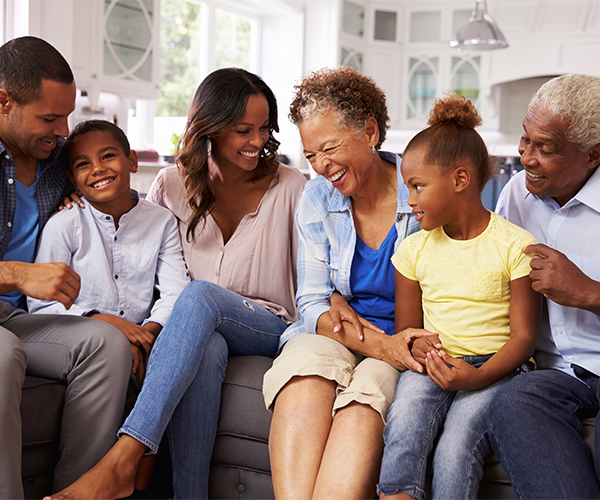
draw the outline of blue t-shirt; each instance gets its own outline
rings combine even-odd
[[[375,250],[366,245],[357,234],[357,238],[354,256],[352,262],[350,284],[353,296],[348,304],[361,316],[385,331],[389,335],[394,335],[395,282],[394,275],[394,268],[390,260],[394,252],[394,245],[397,238],[396,224],[394,224],[379,249]]]
[[[39,229],[39,216],[36,192],[37,179],[31,186],[26,186],[16,180],[17,201],[10,242],[9,243],[3,261],[34,262],[36,242]],[[17,291],[12,291],[0,296],[0,300],[3,300],[18,308],[25,308],[25,296]],[[37,175],[40,175],[39,165]]]

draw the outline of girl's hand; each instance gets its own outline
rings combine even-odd
[[[63,204],[58,206],[58,210],[60,211],[66,208],[70,210],[73,202],[77,204],[81,208],[85,208],[85,205],[80,196],[78,192],[74,192],[67,196],[63,200]]]
[[[413,341],[411,348],[411,353],[414,359],[425,367],[427,354],[432,351],[436,352],[442,350],[442,345],[439,339],[439,334],[431,334],[433,335],[418,338]]]
[[[333,331],[336,333],[340,331],[342,321],[350,322],[355,328],[358,334],[359,340],[364,340],[363,326],[376,331],[385,334],[385,332],[367,320],[358,315],[351,306],[350,307],[344,297],[337,292],[334,292],[330,298],[330,312],[329,310],[333,325]]]
[[[479,383],[480,375],[479,370],[463,360],[450,356],[443,351],[432,351],[427,354],[426,361],[426,367],[429,377],[441,388],[446,391],[465,390],[476,390],[486,386]]]
[[[391,336],[386,337],[383,360],[398,370],[401,371],[409,370],[414,372],[423,373],[424,369],[422,365],[415,360],[411,354],[410,347],[416,339],[428,336],[433,336],[437,335],[423,329],[412,328],[408,328]]]

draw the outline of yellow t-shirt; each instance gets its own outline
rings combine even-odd
[[[392,259],[393,266],[406,278],[419,282],[422,293],[423,321],[425,329],[439,334],[445,352],[453,356],[484,355],[497,352],[509,338],[510,281],[529,275],[531,257],[521,251],[527,245],[536,243],[535,238],[528,232],[492,212],[489,224],[483,233],[471,240],[452,240],[441,227],[428,231],[420,231],[409,236],[402,241]]]

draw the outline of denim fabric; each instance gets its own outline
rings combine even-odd
[[[538,499],[575,499],[600,498],[600,468],[597,460],[595,470],[589,450],[581,435],[581,420],[597,415],[600,398],[598,377],[577,366],[573,366],[573,371],[580,380],[559,370],[550,369],[536,371],[514,379],[497,392],[490,406],[488,417],[489,440],[512,484],[517,498]],[[595,449],[600,450],[600,432],[595,432]],[[600,420],[596,417],[596,429],[600,428]]]
[[[379,489],[381,493],[389,495],[402,492],[418,499],[425,498],[424,486],[428,458],[440,433],[433,460],[433,498],[448,499],[476,499],[485,456],[490,453],[485,416],[493,394],[523,367],[491,385],[478,391],[444,391],[426,375],[408,371],[401,374],[384,432],[385,446],[380,477]],[[462,359],[478,368],[492,356],[469,356]]]
[[[150,356],[146,378],[135,406],[119,433],[129,435],[148,446],[150,452],[156,452],[164,431],[170,422],[168,436],[172,453],[174,498],[207,498],[209,466],[215,439],[220,401],[221,385],[226,367],[227,355],[260,355],[273,357],[277,349],[279,337],[287,325],[283,320],[252,301],[212,283],[197,280],[187,286],[176,302],[169,320],[159,336]]]

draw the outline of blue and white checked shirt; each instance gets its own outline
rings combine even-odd
[[[599,166],[579,192],[562,207],[551,197],[534,195],[526,189],[524,170],[513,177],[501,192],[496,209],[498,214],[532,233],[537,240],[563,253],[589,277],[600,283],[600,168]],[[535,356],[538,367],[558,369],[575,376],[571,364],[577,364],[600,377],[600,317],[592,312],[572,307],[563,306],[544,298],[544,307],[539,329],[539,334]]]
[[[73,187],[66,178],[65,166],[60,159],[60,151],[64,143],[64,139],[59,138],[56,146],[47,159],[40,161],[41,172],[37,182],[36,188],[39,216],[39,226],[41,230],[64,196],[73,191]],[[0,257],[3,259],[11,237],[16,207],[16,168],[12,156],[2,143],[0,142],[0,191]]]
[[[353,297],[350,285],[350,275],[356,242],[356,233],[352,213],[351,200],[343,195],[325,178],[320,176],[309,181],[304,188],[296,215],[296,223],[299,239],[297,263],[298,283],[296,302],[301,320],[291,325],[280,337],[280,347],[295,335],[306,331],[315,335],[318,318],[330,309],[329,298],[335,290],[348,300]],[[408,204],[409,192],[401,176],[401,158],[396,154],[385,152],[378,152],[385,161],[396,164],[398,185],[397,190],[397,211],[396,224],[398,235],[397,244],[408,235],[420,229]]]

